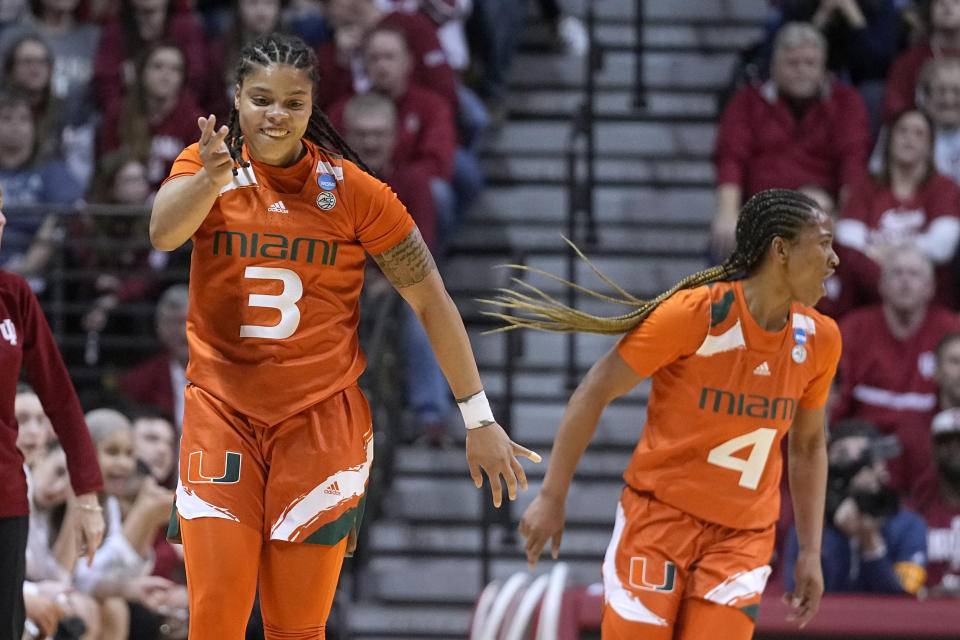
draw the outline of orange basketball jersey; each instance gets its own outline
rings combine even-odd
[[[414,228],[413,220],[390,189],[351,163],[304,140],[307,153],[294,167],[274,167],[254,162],[224,187],[193,239],[187,331],[190,352],[187,379],[239,411],[267,425],[275,424],[353,384],[366,365],[355,334],[359,317],[358,299],[363,281],[365,250],[376,255],[400,243]],[[183,151],[174,164],[170,178],[197,173],[202,166],[195,143]]]
[[[619,355],[640,375],[653,377],[645,427],[624,477],[630,486],[706,521],[741,529],[759,529],[776,521],[779,510],[779,483],[782,466],[779,443],[792,423],[798,408],[814,409],[825,405],[842,346],[836,322],[795,301],[785,328],[775,334],[761,329],[747,310],[740,280],[678,292],[658,307],[638,328],[618,342]]]

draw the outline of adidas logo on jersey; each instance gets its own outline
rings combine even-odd
[[[753,373],[756,375],[762,375],[769,376],[771,375],[771,371],[767,362],[768,361],[764,361],[754,369]]]
[[[334,495],[342,495],[337,481],[334,481],[334,483],[326,489],[325,488],[324,493]]]
[[[267,212],[282,213],[289,213],[282,200],[281,200],[274,203],[267,208]]]

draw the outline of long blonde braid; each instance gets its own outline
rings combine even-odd
[[[757,193],[741,207],[736,228],[736,248],[724,263],[692,274],[651,300],[638,299],[611,281],[571,242],[567,241],[580,258],[594,271],[601,280],[616,291],[619,297],[604,295],[536,268],[523,265],[506,265],[510,268],[536,273],[602,301],[634,307],[630,313],[611,317],[598,316],[579,311],[563,303],[536,287],[517,278],[511,279],[522,291],[503,288],[495,299],[481,302],[526,314],[488,311],[483,313],[508,323],[490,333],[525,328],[564,333],[577,332],[617,335],[631,331],[640,324],[664,301],[678,291],[725,280],[738,273],[749,273],[759,265],[774,237],[793,240],[801,228],[812,222],[818,206],[814,201],[800,192],[782,189],[770,189]]]

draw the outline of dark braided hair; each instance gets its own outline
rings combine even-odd
[[[234,74],[239,88],[247,76],[257,67],[283,64],[291,66],[305,73],[315,89],[318,81],[318,65],[315,53],[303,40],[295,36],[275,32],[260,37],[247,44],[240,52]],[[336,130],[321,109],[314,101],[304,139],[320,146],[331,147],[368,173],[374,174]],[[230,113],[226,143],[234,162],[242,168],[250,165],[242,159],[243,135],[240,126],[239,116],[235,104]]]
[[[532,315],[521,316],[495,312],[483,312],[506,321],[508,325],[493,331],[529,328],[559,332],[583,332],[613,335],[625,333],[637,327],[662,302],[678,291],[728,279],[740,273],[749,275],[760,265],[773,239],[777,236],[789,241],[795,239],[799,231],[816,220],[817,202],[800,192],[783,189],[770,189],[755,194],[741,208],[736,227],[736,248],[723,264],[692,274],[652,300],[641,300],[628,293],[604,276],[572,242],[567,241],[576,252],[604,282],[613,288],[621,297],[603,295],[538,269],[522,265],[508,265],[513,268],[535,272],[600,300],[634,307],[633,312],[615,317],[602,317],[584,313],[564,304],[535,287],[516,278],[514,282],[530,293],[501,289],[501,295],[494,300],[481,300],[485,303],[527,312]]]

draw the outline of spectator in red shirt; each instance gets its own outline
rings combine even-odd
[[[146,159],[147,180],[155,191],[166,177],[180,151],[194,139],[197,119],[205,114],[197,105],[191,92],[184,87],[186,62],[183,51],[176,46],[163,44],[148,48],[138,60],[137,77],[131,90],[122,102],[114,103],[107,113],[101,131],[101,152],[107,152],[124,144],[137,155]]]
[[[850,251],[859,253],[858,259],[838,268],[837,274],[844,286],[869,286],[871,291],[859,292],[858,299],[876,299],[875,287],[885,255],[895,246],[911,242],[935,264],[937,281],[937,302],[945,306],[955,307],[952,272],[952,265],[960,236],[960,187],[949,178],[937,172],[934,163],[934,124],[925,113],[917,109],[910,109],[899,115],[891,124],[881,171],[875,176],[863,178],[852,186],[849,198],[835,227],[836,242]]]
[[[774,187],[795,188],[807,185],[820,187],[835,195],[864,174],[870,145],[870,135],[866,110],[857,90],[827,78],[825,70],[826,45],[822,35],[808,23],[788,23],[779,32],[774,44],[770,80],[759,86],[747,86],[734,95],[724,113],[718,130],[715,155],[718,209],[712,230],[712,248],[717,258],[725,257],[733,245],[735,222],[741,202],[761,190]]]
[[[412,57],[404,33],[389,27],[378,27],[369,34],[365,48],[364,63],[373,90],[393,100],[396,106],[398,128],[392,161],[393,165],[430,177],[430,187],[437,218],[436,226],[442,231],[450,228],[457,217],[456,199],[451,183],[457,146],[453,114],[440,95],[414,82]],[[332,123],[339,128],[342,124],[345,100],[341,100],[328,111]]]
[[[156,408],[173,417],[179,435],[182,426],[183,406],[183,391],[187,384],[185,370],[188,358],[188,350],[186,334],[186,318],[188,302],[188,290],[186,285],[173,285],[164,292],[157,304],[155,316],[156,332],[161,344],[161,350],[153,357],[137,366],[123,376],[120,385],[121,394],[133,403]]]
[[[392,158],[396,134],[396,108],[390,99],[378,93],[372,92],[352,98],[343,109],[343,126],[344,138],[374,172],[393,189],[412,215],[427,245],[435,252],[436,222],[429,176],[415,165],[396,164]],[[407,402],[412,410],[415,424],[412,436],[432,446],[444,446],[452,442],[449,431],[448,418],[452,405],[449,399],[449,389],[426,334],[409,305],[402,305],[402,348],[405,372]]]
[[[340,115],[344,138],[381,180],[385,181],[398,196],[413,217],[428,247],[434,249],[436,234],[436,215],[430,188],[430,173],[414,163],[396,163],[395,152],[397,133],[397,108],[390,98],[375,92],[369,92],[352,98],[346,102]]]
[[[935,471],[921,481],[912,501],[912,507],[926,520],[928,532],[927,545],[927,570],[926,593],[930,596],[960,596],[960,408],[950,408],[939,413],[932,419],[931,430]]]
[[[895,59],[890,69],[884,100],[884,117],[887,122],[901,112],[915,105],[917,81],[924,63],[931,58],[952,57],[960,57],[960,0],[933,0],[930,4],[929,20],[931,33],[928,40],[917,44],[907,50]]]
[[[362,93],[370,88],[370,79],[365,75],[362,58],[364,41],[375,27],[392,27],[405,35],[411,53],[412,67],[412,83],[429,88],[443,97],[452,113],[456,113],[458,103],[455,74],[447,61],[446,55],[437,37],[437,26],[425,13],[383,12],[373,0],[324,0],[326,16],[334,31],[332,40],[322,44],[316,49],[323,86],[318,95],[318,104],[324,108],[355,93]]]
[[[934,286],[933,266],[925,255],[915,248],[901,247],[891,251],[883,262],[879,290],[882,303],[850,312],[839,322],[844,345],[839,367],[840,393],[833,411],[833,420],[852,417],[871,422],[885,433],[897,435],[903,453],[889,463],[893,486],[906,496],[913,487],[913,481],[930,466],[931,456],[928,429],[930,421],[937,408],[936,366],[934,353],[942,338],[948,333],[960,330],[960,322],[955,313],[933,304]]]
[[[131,89],[136,79],[135,58],[149,46],[163,42],[174,42],[184,53],[188,63],[186,84],[200,103],[205,104],[209,89],[207,55],[202,26],[197,18],[190,12],[176,13],[172,0],[121,0],[119,14],[105,24],[95,59],[92,84],[94,99],[100,110],[105,112]]]

